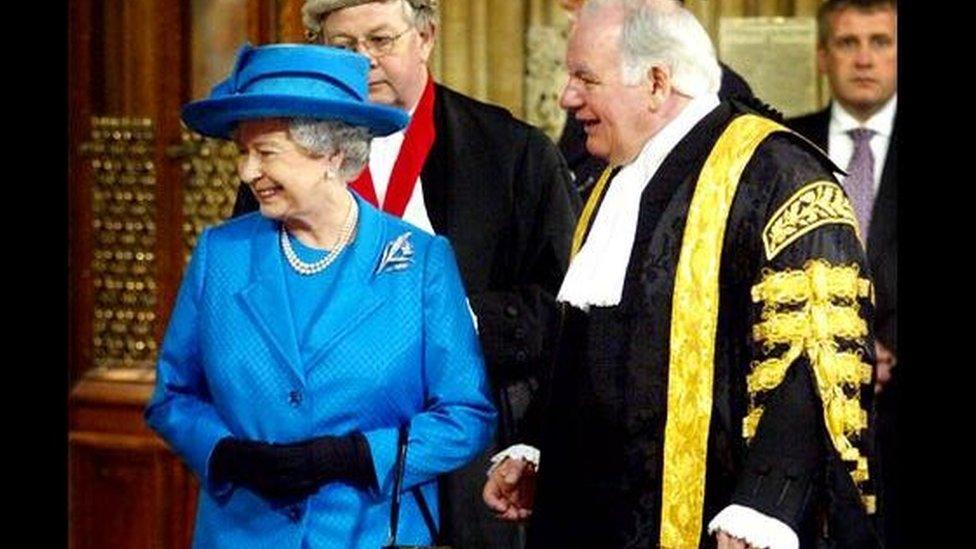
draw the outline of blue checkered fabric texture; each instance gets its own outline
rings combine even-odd
[[[484,450],[493,434],[496,420],[479,345],[452,250],[445,238],[432,236],[359,200],[360,216],[356,239],[345,251],[329,287],[315,295],[288,295],[276,224],[255,213],[226,222],[202,233],[184,278],[159,356],[156,389],[146,411],[147,421],[202,480],[194,537],[194,547],[359,547],[377,549],[387,540],[398,425],[409,421],[410,431],[404,490],[419,485],[437,517],[436,475],[458,468]],[[362,430],[371,448],[379,490],[365,491],[341,482],[330,483],[302,502],[269,502],[243,487],[216,484],[208,478],[207,463],[214,446],[224,436],[283,443],[329,434],[340,435]],[[402,504],[398,543],[423,544],[432,541],[414,498],[405,496]],[[408,230],[414,253],[408,269],[376,271],[384,247]],[[300,298],[302,307],[314,311],[303,330],[295,330],[292,311]]]

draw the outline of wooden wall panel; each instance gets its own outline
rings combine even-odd
[[[152,53],[153,69],[150,77],[159,94],[154,113],[157,141],[154,155],[157,172],[157,201],[158,213],[157,234],[158,282],[159,292],[156,323],[157,341],[161,341],[182,276],[184,263],[182,248],[182,170],[180,164],[167,154],[167,148],[180,142],[182,127],[179,110],[190,98],[190,66],[186,3],[169,0],[153,0],[154,4],[150,26],[156,30],[155,48]]]
[[[143,411],[152,387],[151,371],[120,364],[114,372],[93,371],[93,322],[95,292],[92,274],[93,230],[93,187],[92,158],[83,149],[91,141],[92,116],[151,118],[155,136],[149,158],[154,168],[156,285],[157,289],[155,339],[160,340],[182,271],[180,165],[168,157],[165,149],[180,138],[179,110],[189,95],[188,39],[186,25],[188,3],[165,0],[74,0],[69,3],[68,120],[69,252],[70,332],[68,416],[69,500],[69,547],[188,547],[195,499],[193,481],[183,465],[144,424]],[[120,377],[134,381],[101,381],[101,377]]]
[[[306,42],[306,35],[301,15],[301,8],[304,3],[299,0],[281,0],[277,2],[278,6],[279,34],[277,41],[281,42],[302,43]]]
[[[469,38],[471,33],[470,24],[470,6],[468,0],[455,0],[451,2],[442,3],[440,9],[440,17],[441,27],[439,35],[441,57],[440,64],[441,70],[438,76],[444,83],[466,93],[472,93],[471,80],[470,54],[471,46]]]
[[[180,107],[189,97],[188,40],[185,40],[185,3],[165,0],[112,0],[104,1],[81,0],[71,3],[71,33],[69,37],[69,191],[71,230],[69,286],[72,291],[72,345],[70,379],[75,382],[92,367],[94,288],[91,269],[93,247],[92,234],[92,202],[93,180],[90,157],[83,152],[84,143],[91,142],[92,116],[149,118],[154,126],[154,147],[150,155],[154,169],[156,206],[155,269],[158,274],[154,329],[157,340],[161,337],[182,271],[182,258],[178,245],[180,237],[181,170],[179,164],[167,156],[166,147],[179,141],[181,123],[179,117]]]
[[[72,483],[70,492],[75,513],[72,514],[72,546],[78,549],[117,547],[137,547],[172,546],[165,537],[169,534],[161,531],[157,509],[162,507],[159,479],[161,475],[156,451],[139,447],[115,434],[99,438],[86,433],[73,433],[69,442],[72,467]]]
[[[188,546],[195,512],[196,481],[179,459],[145,425],[142,413],[152,389],[150,385],[91,380],[84,380],[73,389],[69,402],[69,545],[76,549],[117,547],[136,548],[175,548]]]
[[[69,546],[77,549],[130,548],[173,548],[189,546],[194,508],[195,483],[180,462],[157,440],[146,437],[82,431],[71,433],[69,440],[70,470],[71,483],[69,489],[70,513]]]
[[[91,363],[92,318],[90,313],[93,309],[91,273],[89,266],[91,255],[91,232],[92,220],[90,187],[87,182],[88,169],[86,160],[80,152],[82,143],[87,140],[92,112],[94,70],[92,57],[94,24],[92,20],[94,11],[91,0],[68,2],[68,168],[66,181],[69,213],[68,226],[68,270],[69,340],[68,371],[69,387],[74,385]]]

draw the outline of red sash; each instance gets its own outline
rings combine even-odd
[[[433,78],[428,74],[428,82],[407,128],[404,140],[394,165],[387,190],[382,210],[398,217],[402,217],[421,172],[427,156],[435,140],[434,111],[434,89]],[[378,200],[368,165],[349,186],[366,200],[379,208]]]

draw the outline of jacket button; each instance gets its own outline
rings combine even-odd
[[[520,350],[516,352],[515,358],[518,363],[525,363],[527,358],[527,354],[524,350]]]
[[[504,311],[505,315],[511,318],[516,318],[519,313],[518,308],[514,305],[509,304],[505,307]]]
[[[516,340],[523,340],[525,337],[525,330],[521,328],[516,328],[514,332],[514,336]]]
[[[296,390],[291,390],[288,395],[288,401],[291,405],[296,407],[300,405],[302,401],[302,395],[300,391]]]

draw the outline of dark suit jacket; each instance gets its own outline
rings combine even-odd
[[[898,116],[896,112],[892,133],[879,187],[872,210],[872,219],[866,246],[869,266],[876,288],[875,335],[883,344],[897,354],[897,168]],[[812,141],[826,151],[828,147],[828,131],[830,116],[830,107],[823,110],[787,121],[787,125]]]

